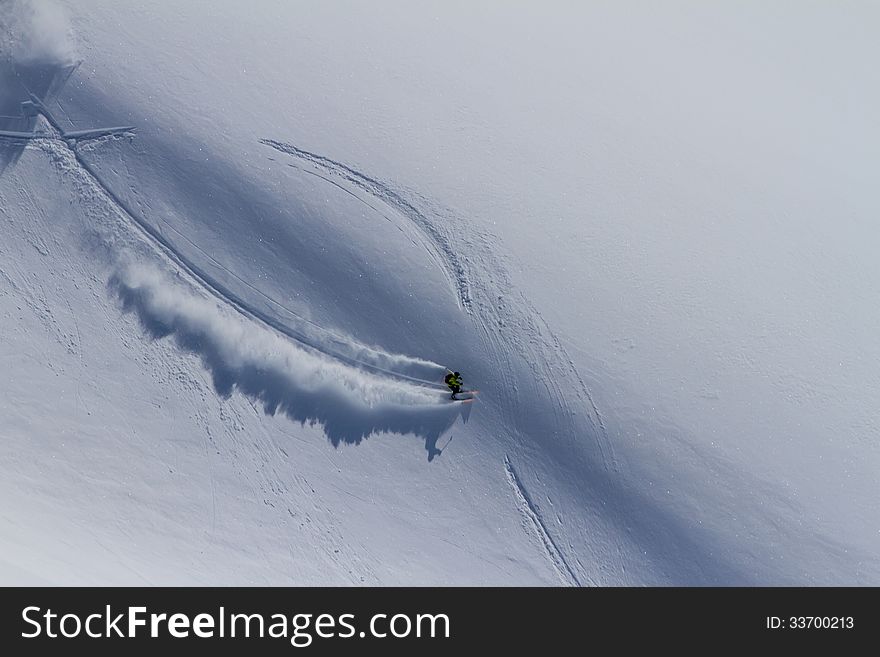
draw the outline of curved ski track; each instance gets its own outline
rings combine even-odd
[[[269,139],[261,139],[260,143],[300,160],[311,164],[316,168],[339,178],[370,196],[374,197],[400,212],[416,226],[425,238],[429,246],[432,257],[446,275],[456,290],[460,306],[470,314],[472,310],[472,301],[469,281],[463,264],[450,242],[449,238],[416,207],[399,193],[384,183],[344,164],[320,155],[303,150],[291,144]],[[320,176],[326,181],[342,189],[373,209],[379,211],[360,197],[328,177]]]
[[[488,284],[472,289],[468,268],[458,257],[449,237],[440,231],[416,205],[385,184],[346,165],[278,141],[264,139],[260,142],[319,171],[300,170],[317,175],[376,210],[358,191],[382,202],[401,213],[413,223],[430,246],[432,254],[456,290],[460,306],[473,317],[476,327],[484,336],[492,361],[513,378],[513,367],[509,355],[512,351],[521,353],[524,346],[518,339],[510,344],[510,336],[519,333],[543,354],[541,360],[532,364],[539,370],[560,429],[575,437],[584,431],[574,418],[560,383],[559,372],[565,372],[576,381],[575,393],[586,409],[604,469],[618,469],[605,423],[587,386],[558,340],[536,309],[520,294],[516,304],[506,304],[498,291],[512,289],[503,266],[486,255],[477,275]],[[434,383],[389,370],[317,343],[305,333],[256,308],[177,250],[173,243],[134,211],[102,181],[98,172],[77,150],[58,137],[48,137],[32,142],[49,154],[62,169],[79,174],[79,183],[87,188],[89,193],[101,196],[147,241],[219,302],[293,340],[307,350],[334,358],[353,367],[400,379],[415,385],[442,388]],[[539,506],[534,502],[507,455],[503,465],[518,508],[540,538],[548,559],[565,584],[578,586],[586,576],[578,575],[552,537]],[[337,341],[345,341],[342,337],[298,315],[225,268],[206,252],[215,265],[274,305]],[[478,234],[472,227],[462,239],[479,242],[482,255],[494,253],[491,236]],[[517,391],[502,388],[497,392],[506,408],[517,408]],[[503,330],[510,325],[517,325],[518,331]],[[113,140],[121,137],[105,137],[97,142]],[[514,422],[513,432],[519,435]]]
[[[100,175],[78,151],[76,146],[70,147],[60,138],[41,138],[33,141],[51,155],[56,162],[64,162],[66,152],[72,157],[78,170],[83,178],[80,182],[97,194],[103,195],[112,206],[136,229],[139,234],[188,275],[202,288],[221,303],[231,307],[244,316],[286,336],[308,351],[333,358],[352,367],[368,371],[375,374],[392,377],[419,386],[439,389],[445,389],[437,383],[415,378],[403,373],[391,370],[317,343],[304,332],[286,324],[248,303],[232,290],[218,281],[189,258],[179,252],[169,240],[151,224],[143,219],[121,198],[101,180]],[[350,344],[344,338],[298,315],[242,279],[212,259],[217,266],[268,300],[302,321],[323,332],[339,343]],[[353,350],[377,354],[381,359],[381,354],[365,346],[351,345]],[[69,171],[72,163],[68,162],[64,169]]]

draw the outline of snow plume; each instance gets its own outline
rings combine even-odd
[[[36,63],[66,66],[74,64],[76,60],[76,52],[72,30],[66,11],[58,4],[51,0],[0,0],[0,55],[22,64],[32,64]]]
[[[209,298],[199,296],[152,268],[141,265],[126,265],[111,278],[110,285],[127,311],[134,312],[147,332],[156,339],[171,337],[183,348],[198,355],[211,374],[217,392],[227,397],[236,391],[262,403],[267,414],[282,413],[299,422],[321,425],[334,446],[341,442],[356,443],[375,433],[415,434],[425,439],[429,457],[436,455],[436,440],[455,421],[460,405],[446,403],[444,394],[409,383],[367,372],[301,346]]]

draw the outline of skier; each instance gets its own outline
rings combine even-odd
[[[460,393],[463,381],[459,372],[455,371],[456,372],[449,372],[446,376],[444,380],[446,384],[452,392],[451,399],[456,401],[456,394]]]

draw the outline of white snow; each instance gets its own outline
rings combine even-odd
[[[880,583],[880,509],[876,503],[880,424],[877,406],[880,314],[875,153],[880,149],[877,8],[867,3],[449,3],[169,2],[3,0],[0,21],[0,131],[38,131],[38,138],[0,140],[0,583],[201,584],[807,585]],[[133,134],[66,140],[46,117],[18,115],[29,91],[42,98],[63,133],[130,124]],[[451,404],[441,383],[447,366],[480,391],[475,403]]]

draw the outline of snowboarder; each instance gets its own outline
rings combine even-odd
[[[444,380],[446,384],[452,392],[451,399],[456,401],[456,394],[460,393],[463,381],[459,372],[455,371],[447,374]]]

